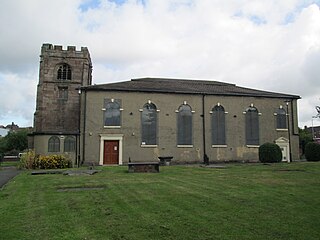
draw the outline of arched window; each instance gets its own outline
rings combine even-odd
[[[71,80],[71,67],[67,64],[63,64],[58,67],[57,78],[59,80]]]
[[[120,100],[112,99],[105,99],[105,104],[104,122],[104,126],[110,127],[114,127],[121,126],[121,111],[120,107],[121,103]]]
[[[281,105],[280,108],[277,110],[276,115],[276,125],[277,129],[287,129],[287,125],[286,114],[285,108],[284,110]]]
[[[192,135],[192,111],[190,106],[186,104],[182,104],[178,109],[177,116],[177,145],[191,145],[193,144]]]
[[[252,105],[246,109],[245,121],[246,127],[246,144],[249,145],[259,145],[259,113],[257,109]]]
[[[57,136],[53,136],[49,138],[48,143],[48,152],[60,152],[60,140]]]
[[[212,117],[211,121],[212,131],[212,145],[225,145],[226,143],[225,124],[225,111],[224,107],[219,104],[212,108]]]
[[[156,106],[153,103],[149,102],[151,103],[146,103],[143,107],[141,117],[141,122],[142,126],[141,141],[142,145],[157,145],[157,110]]]
[[[64,145],[64,152],[74,152],[76,147],[76,142],[75,137],[73,137],[69,136],[65,138]]]

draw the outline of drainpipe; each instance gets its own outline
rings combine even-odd
[[[87,91],[84,89],[83,88],[84,94],[83,114],[83,130],[82,134],[83,138],[82,145],[82,161],[80,162],[81,157],[79,156],[78,162],[78,166],[80,166],[80,164],[83,164],[85,156],[85,152],[86,134],[86,119],[87,99]],[[92,65],[88,62],[84,62],[86,63],[83,63],[82,74],[82,81],[81,86],[86,86],[91,85],[92,81],[91,74],[92,69]],[[81,142],[80,144],[81,134],[81,127],[80,125],[81,121],[79,120],[79,152],[80,154]],[[86,82],[84,82],[84,70],[85,66],[88,66],[87,77]],[[81,98],[80,100],[80,114],[81,112]],[[80,115],[79,119],[82,117]],[[81,95],[82,91],[80,94]]]
[[[83,109],[84,107],[83,116],[83,130],[82,134],[83,138],[82,151],[82,160],[81,164],[83,164],[85,156],[85,150],[86,134],[86,117],[87,101],[87,93],[85,89],[84,92],[84,104]]]
[[[291,162],[293,161],[292,157],[291,142],[291,134],[290,121],[289,106],[289,102],[291,105],[291,115],[293,115],[292,112],[292,100],[285,100],[286,105],[287,109],[287,118],[288,132],[289,148],[289,159],[291,159],[287,162]]]
[[[205,119],[205,94],[202,94],[202,124],[203,128],[202,126],[203,132],[203,160],[204,164],[209,165],[209,159],[206,153],[206,136]]]
[[[81,151],[81,118],[82,100],[82,95],[81,85],[78,90],[79,98],[79,110],[78,127],[77,139],[76,152],[76,161],[77,167],[80,167]]]

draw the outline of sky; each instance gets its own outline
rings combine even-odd
[[[40,49],[43,43],[66,46],[88,47],[93,64],[93,84],[116,82],[141,77],[157,77],[214,80],[231,83],[244,87],[297,95],[301,96],[298,105],[299,127],[320,125],[320,118],[311,118],[317,115],[316,106],[320,106],[320,0],[151,0],[13,0],[0,0],[0,125],[6,125],[14,122],[21,127],[32,126],[36,100],[36,90],[38,82]]]

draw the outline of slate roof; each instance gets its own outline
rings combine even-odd
[[[141,78],[137,79],[133,79],[130,81],[111,83],[95,85],[91,85],[86,87],[82,87],[81,89],[87,91],[116,91],[139,92],[164,93],[189,94],[221,95],[230,96],[246,96],[259,97],[278,98],[299,99],[300,96],[288,94],[264,91],[236,86],[235,84],[226,83],[217,81],[201,80],[172,79],[165,78]]]

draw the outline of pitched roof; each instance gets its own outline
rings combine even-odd
[[[250,96],[259,97],[280,98],[299,99],[300,96],[281,93],[277,93],[241,87],[237,86],[233,84],[216,81],[202,80],[171,79],[165,78],[141,78],[137,79],[133,79],[130,81],[93,85],[80,88],[86,91],[117,91],[140,92],[165,93],[188,94],[222,95],[233,96]]]

